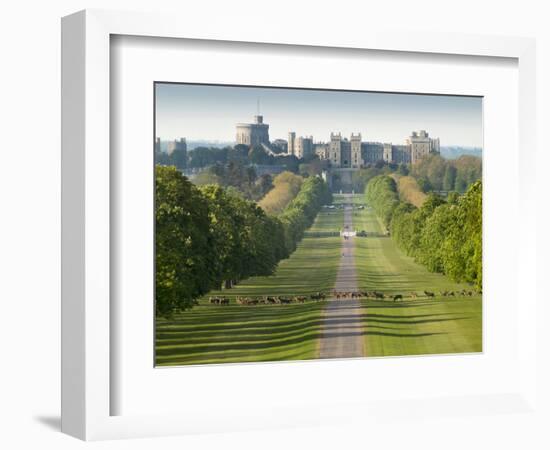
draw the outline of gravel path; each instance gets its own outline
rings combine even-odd
[[[336,298],[331,298],[324,311],[323,331],[320,344],[320,358],[339,358],[360,357],[364,356],[364,350],[363,327],[361,321],[361,312],[360,301],[355,299],[336,300]],[[358,290],[354,254],[354,236],[342,241],[342,253],[341,260],[334,289],[338,292],[352,292]],[[344,211],[344,228],[352,231],[352,198],[350,194],[346,199],[346,205]]]

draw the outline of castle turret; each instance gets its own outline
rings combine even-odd
[[[329,155],[331,163],[334,167],[341,167],[341,153],[342,141],[340,133],[331,133],[330,138]]]
[[[296,154],[295,153],[295,147],[296,133],[294,132],[289,132],[288,135],[288,141],[287,154],[292,155]]]
[[[263,144],[269,144],[269,125],[263,123],[263,116],[257,114],[254,118],[254,123],[238,123],[236,126],[236,140],[237,144],[241,144],[251,146]]]
[[[363,164],[361,152],[361,135],[359,132],[356,136],[352,133],[350,138],[351,146],[351,168],[360,168]]]

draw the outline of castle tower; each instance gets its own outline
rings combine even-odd
[[[236,126],[236,143],[251,146],[263,144],[269,144],[269,125],[264,123],[263,122],[263,116],[258,114],[254,116],[254,123],[238,123]]]
[[[351,168],[360,168],[363,164],[361,152],[361,135],[359,132],[356,136],[352,133],[350,138],[351,144]]]
[[[434,139],[430,138],[428,133],[424,130],[417,132],[413,132],[406,142],[410,145],[411,153],[411,163],[414,164],[427,155],[431,153],[439,151],[439,139]]]
[[[294,132],[289,132],[288,135],[288,141],[287,154],[292,155],[296,154],[295,153],[295,149],[296,133]]]
[[[170,155],[176,150],[182,151],[186,154],[187,150],[187,147],[186,138],[180,138],[179,140],[177,139],[168,143],[167,151]]]
[[[330,160],[333,167],[341,167],[341,159],[342,141],[340,133],[331,133],[330,139],[329,154]]]

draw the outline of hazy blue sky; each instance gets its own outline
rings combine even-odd
[[[331,131],[342,132],[346,137],[353,132],[361,132],[363,141],[378,141],[399,144],[414,130],[425,129],[432,137],[440,137],[442,145],[482,146],[482,99],[478,97],[468,97],[308,90],[197,85],[175,84],[156,84],[156,135],[164,140],[185,137],[190,140],[199,139],[229,141],[235,141],[235,123],[252,121],[257,109],[257,100],[260,99],[260,111],[269,125],[270,139],[287,138],[288,131],[295,131],[299,137],[313,135],[314,141],[328,141]]]

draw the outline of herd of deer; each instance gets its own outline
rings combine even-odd
[[[417,298],[421,297],[434,298],[436,295],[444,297],[458,297],[473,296],[476,292],[464,290],[457,291],[442,291],[437,294],[434,292],[424,291],[420,294],[416,292],[410,292],[409,295],[399,294],[386,294],[376,291],[332,291],[332,297],[337,300],[369,298],[378,299],[393,299],[393,301],[399,301],[405,298]],[[252,297],[236,297],[236,303],[239,305],[251,306],[258,305],[272,305],[281,304],[304,303],[308,301],[321,301],[326,299],[327,295],[321,291],[307,296],[274,296]],[[209,303],[215,305],[229,305],[231,300],[227,297],[219,297],[209,297]]]
[[[274,296],[252,297],[236,297],[236,303],[239,305],[243,305],[250,306],[263,304],[268,305],[282,304],[303,303],[309,300],[316,301],[324,300],[326,297],[325,293],[320,292],[306,296]],[[229,305],[229,297],[209,297],[209,304],[225,305]]]
[[[424,296],[431,299],[437,295],[435,292],[423,291],[420,295],[416,292],[410,292],[409,295],[399,294],[386,294],[376,291],[363,291],[341,292],[334,291],[333,295],[336,300],[347,299],[349,298],[353,299],[357,298],[392,299],[395,301],[402,300],[406,297],[411,298],[416,298]],[[438,295],[443,297],[454,296],[473,296],[475,292],[463,290],[459,291],[441,291]]]

